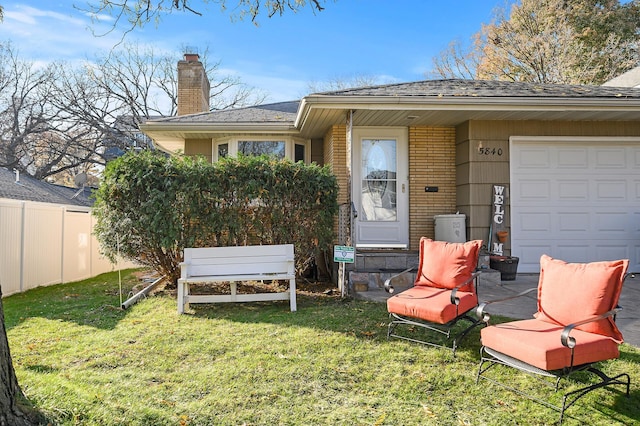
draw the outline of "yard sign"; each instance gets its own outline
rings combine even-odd
[[[334,246],[334,262],[339,262],[339,269],[338,286],[341,291],[342,298],[346,293],[344,273],[345,273],[345,263],[355,263],[355,251],[354,247],[350,246]]]

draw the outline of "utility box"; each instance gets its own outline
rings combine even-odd
[[[434,215],[435,229],[435,240],[440,241],[453,242],[457,243],[466,242],[466,222],[465,224],[466,216],[463,214],[447,214],[443,215]]]

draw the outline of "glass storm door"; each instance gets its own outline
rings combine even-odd
[[[408,246],[408,219],[407,144],[406,129],[376,128],[355,128],[353,134],[353,177],[353,199],[358,214],[355,220],[355,232],[356,246],[364,248],[404,248]]]

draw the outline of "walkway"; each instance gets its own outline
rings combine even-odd
[[[623,309],[617,316],[616,323],[622,332],[626,342],[640,349],[640,275],[628,277],[624,284],[619,303]],[[493,282],[482,279],[479,285],[478,292],[481,301],[492,300],[515,295],[529,288],[537,287],[539,274],[525,274],[519,273],[514,281]],[[524,296],[491,306],[490,312],[495,314],[517,319],[531,318],[533,313],[537,310],[536,300],[537,296],[535,291]],[[356,297],[370,300],[385,301],[389,295],[382,290],[371,291],[356,293]]]

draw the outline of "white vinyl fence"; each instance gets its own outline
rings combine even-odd
[[[116,266],[99,253],[99,244],[92,232],[95,220],[89,207],[71,206],[6,199],[0,199],[0,287],[4,296],[25,291],[36,287],[76,281],[92,277],[113,270],[134,267],[132,262],[120,262]]]

